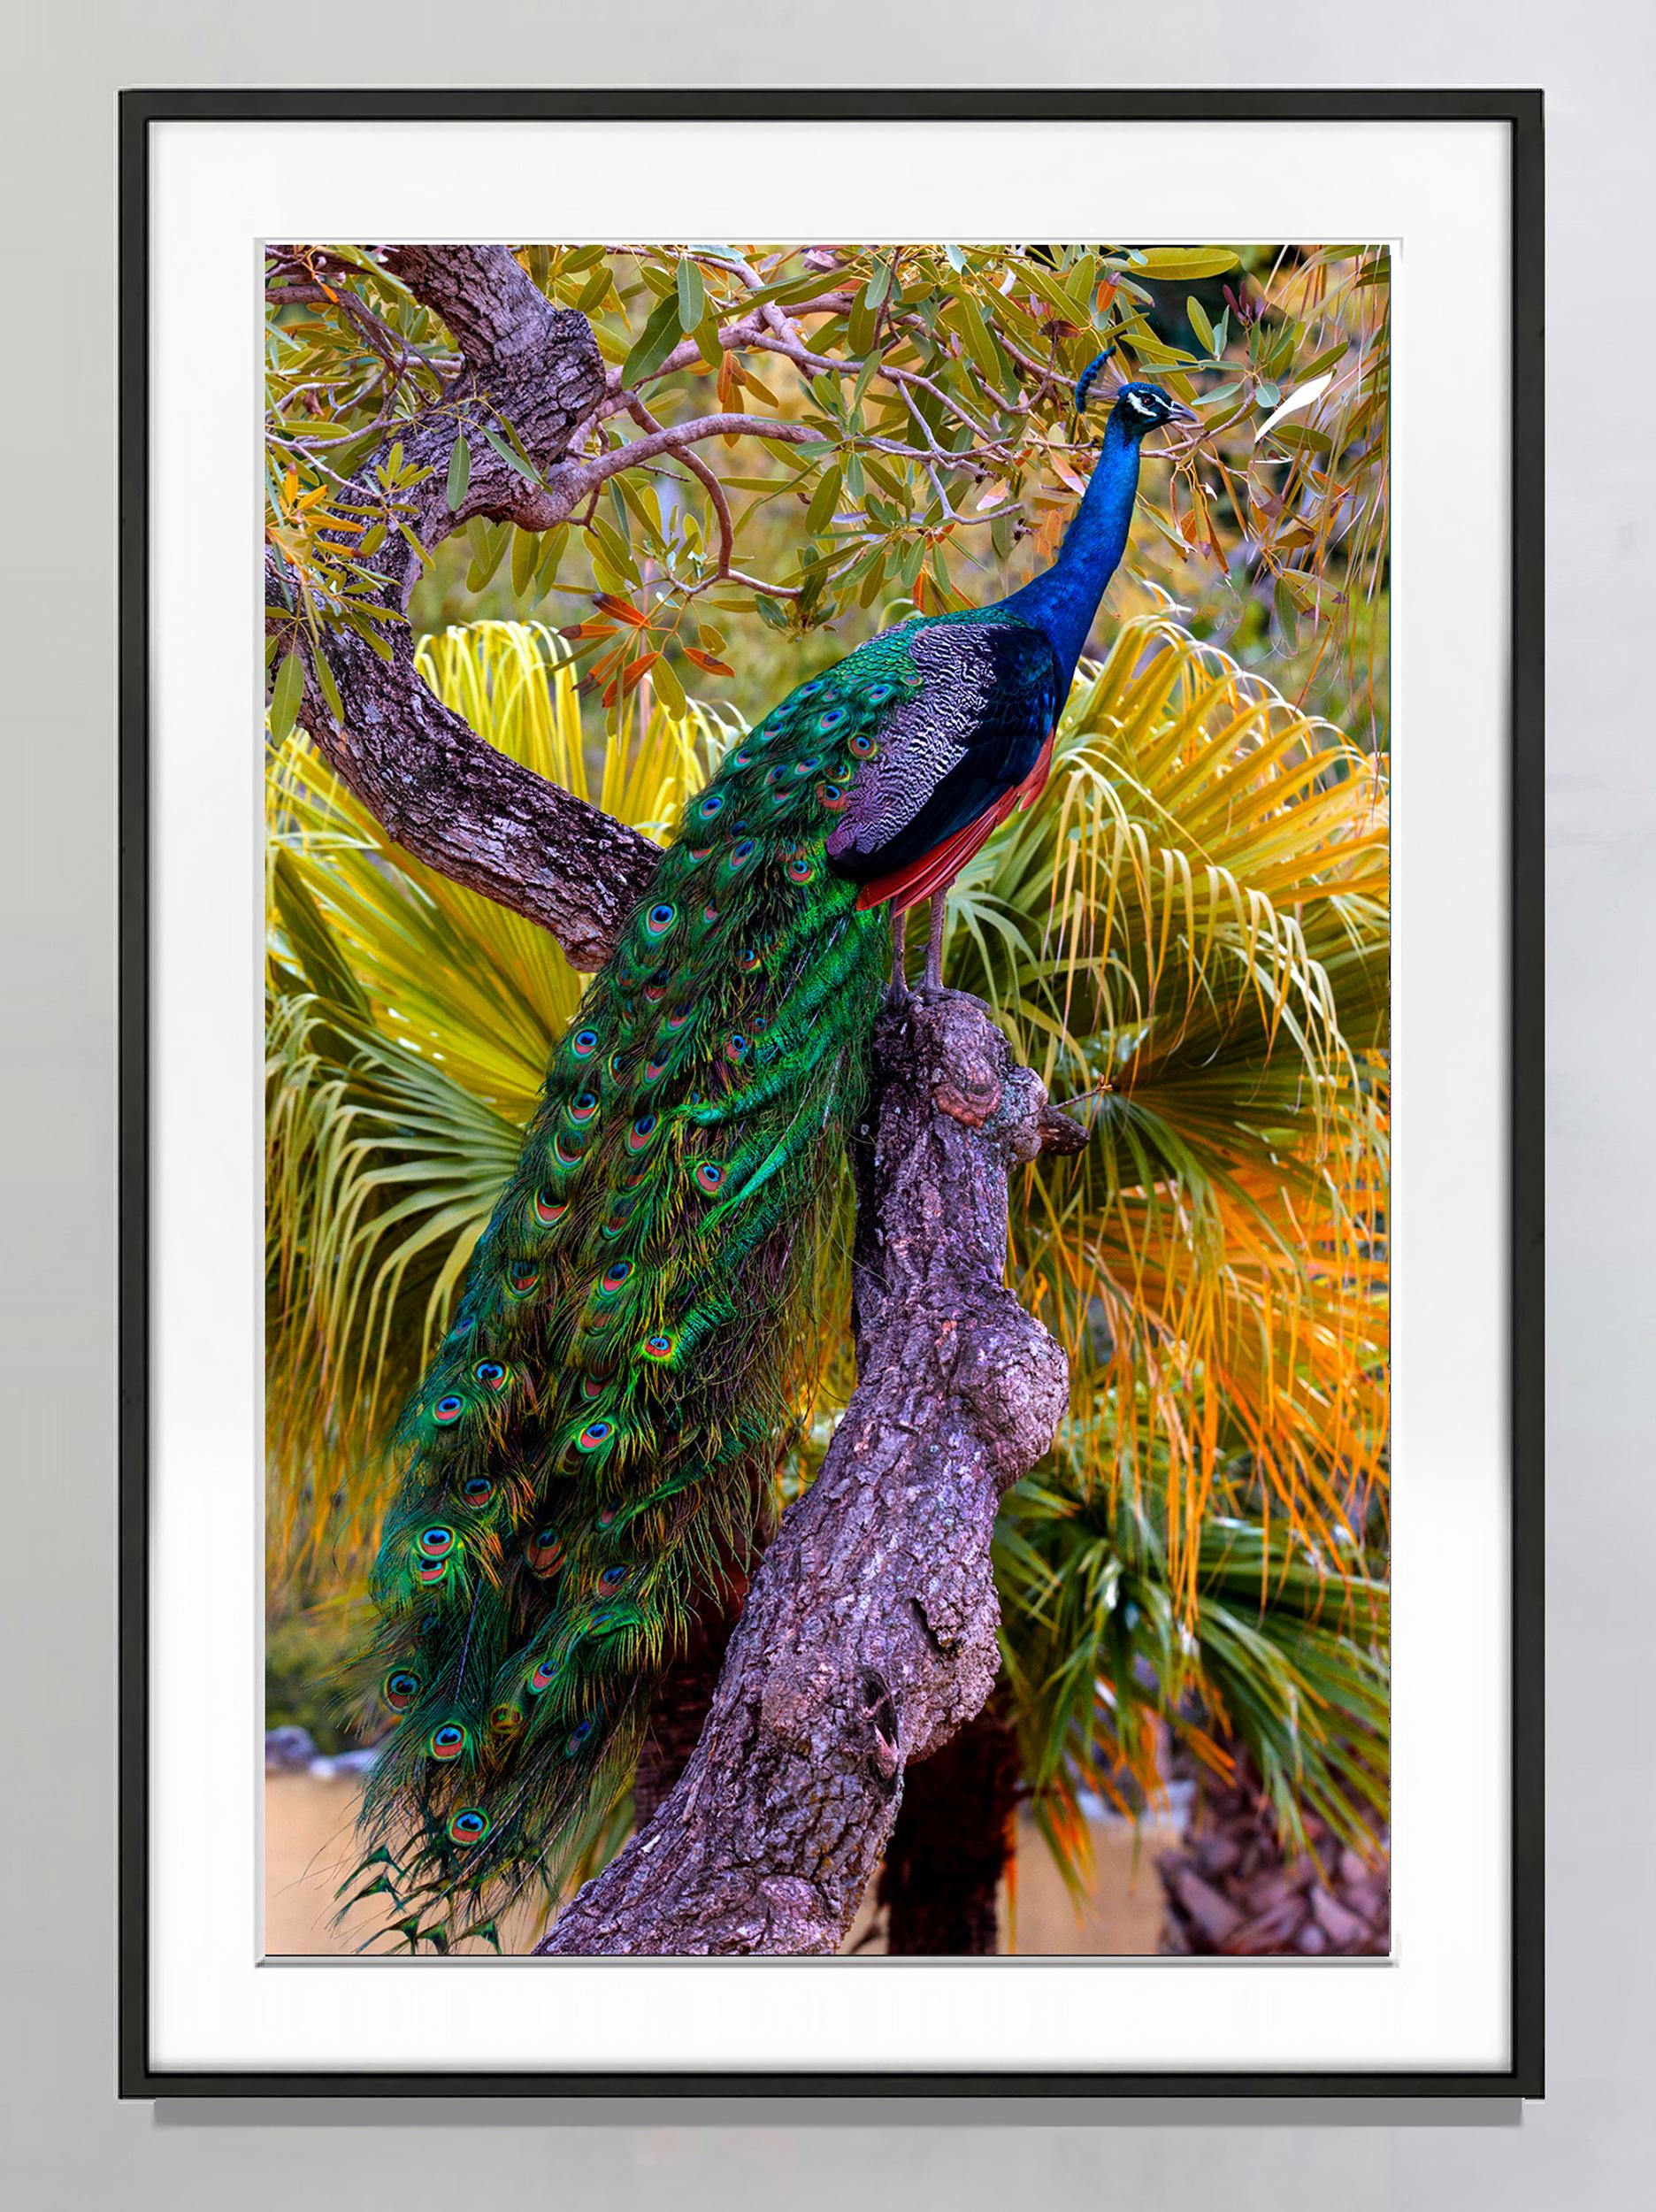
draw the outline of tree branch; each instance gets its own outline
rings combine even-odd
[[[597,967],[652,876],[660,853],[648,841],[490,747],[432,693],[414,666],[414,641],[405,625],[384,625],[388,662],[353,629],[330,626],[324,647],[343,711],[336,724],[312,670],[298,718],[333,770],[405,850],[434,869],[547,928],[578,968]],[[427,551],[476,514],[539,529],[564,518],[570,506],[522,476],[480,435],[471,438],[472,476],[458,511],[447,503],[446,471],[461,419],[506,416],[535,465],[556,470],[603,392],[603,365],[586,317],[551,306],[503,246],[397,246],[385,249],[384,264],[448,325],[466,365],[446,388],[444,410],[394,426],[408,461],[432,472],[410,490],[410,530]],[[420,568],[405,540],[390,532],[375,560],[387,581],[380,603],[401,611]],[[295,600],[283,563],[273,550],[267,557],[267,598],[280,624]],[[368,504],[377,496],[371,461],[351,480]]]
[[[789,1510],[757,1570],[698,1747],[664,1806],[567,1909],[539,1949],[552,1955],[826,1953],[839,1948],[898,1813],[906,1765],[938,1748],[985,1703],[999,1666],[990,1544],[1000,1494],[1048,1448],[1067,1396],[1064,1354],[1004,1286],[1008,1173],[1044,1148],[1077,1149],[1085,1134],[1050,1106],[1035,1075],[1017,1066],[978,1002],[953,996],[888,1010],[875,1033],[879,1093],[860,1153],[856,1294],[860,1382],[815,1484]]]

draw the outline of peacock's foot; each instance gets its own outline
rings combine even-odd
[[[948,1001],[958,1000],[981,1006],[985,1002],[970,992],[926,978],[908,989],[908,999],[928,1005],[936,1005]]]

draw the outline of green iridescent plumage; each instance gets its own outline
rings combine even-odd
[[[364,1805],[366,1856],[351,1887],[387,1897],[395,1933],[411,1946],[490,1931],[496,1910],[530,1881],[555,1882],[582,1818],[627,1786],[655,1678],[682,1638],[697,1595],[752,1544],[791,1410],[786,1398],[796,1297],[837,1135],[866,1095],[868,1041],[887,971],[886,925],[824,861],[824,842],[890,717],[919,687],[903,632],[890,633],[795,692],[742,742],[688,810],[645,898],[551,1060],[541,1102],[466,1277],[456,1319],[394,1440],[402,1471],[373,1580],[380,1625],[356,1685],[364,1704],[393,1719]]]

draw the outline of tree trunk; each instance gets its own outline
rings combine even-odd
[[[1000,1887],[1016,1847],[1014,1825],[1020,1770],[1015,1738],[997,1697],[939,1750],[908,1770],[902,1804],[886,1852],[877,1899],[885,1914],[887,1953],[906,1955],[993,1955],[998,1949]]]
[[[1257,1771],[1238,1748],[1236,1778],[1230,1785],[1202,1779],[1178,1849],[1161,1855],[1157,1863],[1164,1894],[1163,1953],[1211,1955],[1386,1955],[1390,1951],[1389,1865],[1385,1839],[1374,1836],[1369,1860],[1338,1841],[1321,1820],[1306,1811],[1305,1826],[1313,1855],[1290,1856],[1283,1848]]]

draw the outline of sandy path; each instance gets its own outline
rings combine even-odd
[[[370,1908],[362,1908],[343,1931],[330,1928],[334,1891],[349,1867],[351,1819],[357,1787],[353,1778],[317,1779],[301,1773],[271,1775],[266,1781],[266,1948],[272,1955],[335,1953],[354,1948],[373,1921]],[[1155,1952],[1161,1907],[1154,1856],[1170,1839],[1169,1832],[1148,1827],[1142,1832],[1135,1866],[1133,1832],[1123,1824],[1093,1823],[1092,1828],[1097,1877],[1079,1917],[1042,1844],[1027,1825],[1023,1829],[1017,1875],[1016,1948],[1021,1955],[1138,1955]],[[527,1950],[534,1939],[534,1917],[527,1912],[509,1916],[502,1932],[507,1950]],[[1003,1902],[1002,1948],[1010,1948]]]

